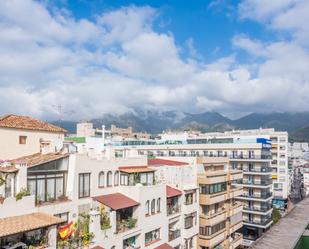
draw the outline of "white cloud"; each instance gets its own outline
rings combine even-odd
[[[60,104],[68,111],[74,110],[73,115],[67,118],[88,118],[99,117],[105,113],[121,113],[138,108],[166,110],[196,111],[215,110],[234,114],[249,111],[290,110],[308,110],[309,102],[306,97],[309,93],[309,82],[308,67],[309,59],[308,50],[296,41],[265,42],[242,35],[237,35],[232,41],[236,49],[234,53],[207,64],[194,59],[195,49],[188,58],[182,58],[173,36],[170,32],[157,33],[153,27],[153,21],[159,13],[150,7],[140,7],[130,6],[103,13],[93,21],[83,19],[77,20],[62,11],[50,12],[43,3],[27,0],[2,0],[0,4],[0,113],[14,112],[44,117],[54,117],[56,113],[55,106]],[[241,65],[237,61],[237,53],[240,48],[262,61]],[[274,12],[268,8],[265,15],[260,9],[260,16],[269,16],[269,12]],[[275,13],[287,9],[275,6]],[[293,96],[293,101],[287,101],[287,96]]]

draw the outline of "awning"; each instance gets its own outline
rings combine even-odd
[[[182,195],[182,192],[179,190],[175,188],[173,188],[167,185],[166,188],[166,193],[168,198],[174,197]]]
[[[92,248],[90,249],[104,249],[104,248],[100,246],[96,246]]]
[[[133,207],[139,205],[139,203],[132,199],[120,193],[116,193],[112,194],[104,195],[93,197],[93,199],[103,204],[104,205],[109,207],[114,210],[125,209],[123,208]]]
[[[142,173],[153,172],[156,170],[143,166],[131,166],[133,167],[127,166],[129,167],[119,167],[119,169],[121,172],[130,173]]]
[[[16,234],[30,231],[63,223],[63,220],[57,217],[43,213],[33,213],[31,214],[23,215],[4,218],[0,218],[0,237],[3,237]]]
[[[173,249],[173,247],[172,247],[166,243],[163,244],[153,249]]]

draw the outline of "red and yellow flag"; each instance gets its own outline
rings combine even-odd
[[[73,222],[71,222],[67,224],[58,228],[59,233],[60,237],[60,238],[64,240],[71,236],[75,231],[74,225]]]

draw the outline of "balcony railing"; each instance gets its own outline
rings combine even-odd
[[[256,206],[250,207],[245,205],[244,207],[243,205],[243,209],[249,211],[265,212],[266,212],[272,209],[271,205],[267,206]]]
[[[263,173],[267,173],[272,171],[272,168],[270,167],[261,167],[259,168],[243,168],[243,172],[256,172],[260,173],[259,172]]]
[[[244,219],[243,222],[255,225],[258,225],[265,226],[271,222],[273,220],[270,218],[266,218],[268,219],[263,219],[259,221],[258,220],[254,220]]]
[[[116,227],[117,233],[125,232],[125,231],[135,228],[137,223],[137,219],[130,217],[132,218],[129,218],[125,220],[123,220],[119,222],[117,222]]]
[[[230,159],[255,159],[268,160],[272,159],[271,155],[250,155],[252,156],[246,155],[232,155],[231,154]]]
[[[271,193],[256,195],[258,194],[250,194],[252,195],[245,193],[237,197],[253,198],[258,199],[267,199],[273,196],[272,195]]]
[[[169,241],[172,241],[180,237],[181,236],[181,232],[180,229],[179,229],[172,231],[170,229],[169,234]]]
[[[168,205],[167,210],[167,215],[172,215],[180,212],[180,206],[178,205],[176,205],[174,206],[169,207]]]
[[[241,184],[248,185],[254,185],[265,186],[273,184],[271,183],[273,182],[269,179],[270,180],[254,180],[244,179],[241,181],[236,182]]]

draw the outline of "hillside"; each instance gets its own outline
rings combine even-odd
[[[216,112],[206,112],[198,114],[193,114],[182,112],[171,111],[167,112],[141,111],[136,111],[128,113],[117,115],[108,114],[96,119],[91,120],[94,124],[95,127],[100,127],[104,124],[107,128],[112,124],[122,127],[132,126],[135,131],[145,131],[149,133],[156,134],[169,129],[173,130],[175,129],[182,130],[195,129],[204,132],[223,131],[235,129],[256,129],[261,127],[264,128],[275,128],[276,130],[289,131],[291,140],[298,141],[309,141],[309,112],[291,113],[283,112],[285,113],[253,113],[235,120],[230,119]],[[76,122],[72,121],[57,121],[53,123],[62,127],[73,133],[76,131]]]

